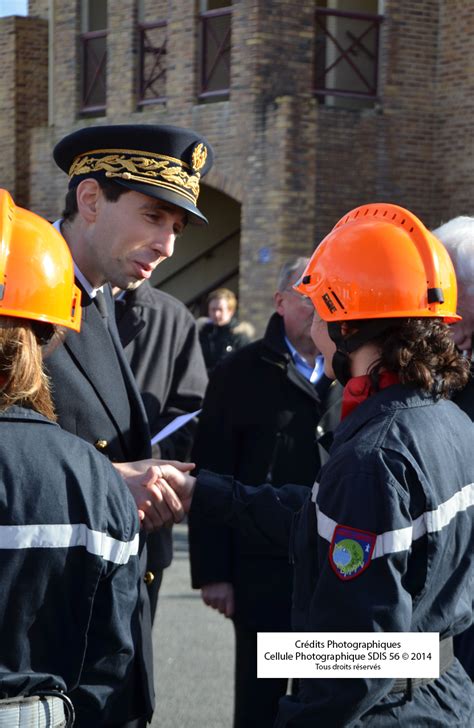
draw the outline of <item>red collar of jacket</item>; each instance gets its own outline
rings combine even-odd
[[[342,403],[341,420],[348,416],[356,407],[367,399],[376,392],[399,382],[399,376],[391,372],[383,372],[379,374],[377,390],[375,389],[369,375],[365,375],[351,378],[344,388]]]

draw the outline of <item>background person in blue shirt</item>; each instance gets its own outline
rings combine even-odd
[[[270,481],[276,489],[291,480],[308,492],[322,462],[316,440],[324,418],[326,431],[334,430],[339,422],[341,386],[323,375],[322,358],[310,336],[314,308],[311,301],[293,290],[293,284],[301,277],[309,258],[291,257],[280,269],[274,297],[275,311],[269,320],[264,337],[227,357],[211,375],[196,436],[192,459],[198,467],[232,475],[245,485]],[[292,572],[286,544],[282,547],[261,543],[243,531],[219,525],[210,528],[192,517],[189,523],[191,567],[193,588],[200,588],[204,603],[233,620],[236,640],[234,728],[246,728],[250,725],[267,728],[273,725],[278,708],[278,700],[288,689],[288,679],[258,680],[256,676],[256,643],[258,631],[290,630]],[[326,418],[326,412],[330,403],[332,415]]]

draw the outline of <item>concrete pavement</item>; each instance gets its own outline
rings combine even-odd
[[[157,728],[232,728],[234,639],[232,623],[202,603],[199,592],[191,590],[187,540],[187,524],[180,524],[173,529],[175,550],[173,563],[165,572],[158,605],[158,612],[153,631],[155,662],[155,684],[157,692],[157,706],[151,726]]]

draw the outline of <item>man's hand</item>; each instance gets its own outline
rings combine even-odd
[[[136,476],[143,475],[150,467],[155,468],[165,465],[170,465],[182,472],[191,472],[195,467],[195,463],[184,463],[172,460],[163,460],[152,458],[132,462],[112,463],[116,468],[124,480],[127,482],[129,478],[133,478]],[[158,470],[156,470],[157,476],[158,477]]]
[[[161,463],[166,463],[173,471],[181,475],[194,468],[194,463],[181,463],[177,461],[161,461],[153,459],[125,463],[112,463],[125,481],[135,501],[142,526],[147,531],[154,531],[166,524],[181,521],[184,516],[183,506],[175,492],[162,478]]]
[[[228,618],[233,616],[234,612],[234,593],[233,584],[226,582],[206,584],[201,590],[201,595],[205,604],[215,609]]]

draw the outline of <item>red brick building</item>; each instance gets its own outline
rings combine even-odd
[[[51,163],[51,147],[66,133],[89,123],[172,123],[194,128],[205,134],[216,150],[216,162],[203,187],[201,203],[212,224],[206,230],[190,228],[173,258],[159,268],[156,282],[192,305],[218,283],[239,290],[241,313],[261,330],[269,314],[277,269],[287,254],[307,254],[345,211],[362,202],[384,200],[408,206],[432,227],[458,214],[474,214],[474,3],[470,0],[332,0],[318,2],[295,0],[66,0],[30,0],[28,18],[0,18],[1,103],[0,184],[10,188],[17,201],[52,219],[60,214],[67,178]]]

